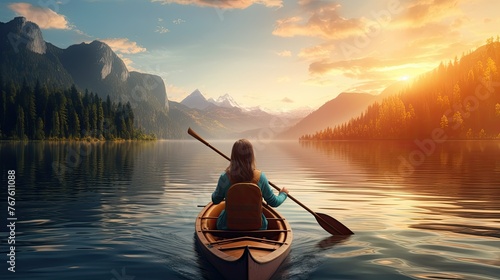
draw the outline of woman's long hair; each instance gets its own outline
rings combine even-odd
[[[240,139],[235,142],[232,149],[230,165],[227,167],[226,172],[229,176],[230,180],[232,184],[243,182],[249,182],[253,179],[255,166],[255,160],[253,148],[252,144],[246,139]]]

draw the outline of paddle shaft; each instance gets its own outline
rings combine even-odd
[[[354,234],[349,229],[342,224],[331,217],[329,217],[331,221],[333,221],[341,227],[341,231],[329,223],[319,215],[303,204],[292,196],[293,195],[288,194],[288,197],[304,209],[313,215],[323,228],[332,234],[333,234],[332,229],[335,233],[344,235],[347,234]],[[188,133],[195,138],[229,161],[231,160],[230,158],[206,141],[189,127]],[[281,189],[273,183],[269,181],[269,184],[277,190],[280,191]],[[325,214],[320,214],[325,216]]]

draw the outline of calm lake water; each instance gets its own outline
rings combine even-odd
[[[419,145],[409,142],[333,142],[323,143],[275,142],[263,143],[256,140],[255,145],[258,167],[278,186],[287,186],[294,197],[312,209],[332,216],[349,227],[356,234],[346,238],[332,237],[319,226],[311,215],[290,199],[277,209],[289,219],[294,235],[291,253],[273,279],[498,279],[500,275],[500,141],[448,141],[444,143],[423,142]],[[195,251],[194,220],[201,208],[196,206],[206,204],[227,161],[199,142],[193,141],[158,141],[153,142],[95,143],[0,143],[1,199],[1,279],[136,279],[219,279],[220,275]],[[7,195],[8,170],[15,170],[16,181],[15,274],[8,271],[8,230]],[[229,155],[232,141],[212,141],[213,145]]]

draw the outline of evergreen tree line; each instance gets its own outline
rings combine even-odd
[[[446,64],[442,63],[434,70],[421,76],[398,94],[386,98],[369,106],[361,115],[352,119],[348,122],[334,127],[329,127],[315,133],[301,136],[299,140],[338,140],[371,139],[404,139],[431,138],[433,133],[443,138],[450,139],[500,139],[500,75],[497,65],[500,65],[500,44],[498,36],[495,42],[493,38],[487,39],[487,44],[476,51],[462,55],[461,59],[456,58]]]
[[[125,104],[120,103],[116,104],[112,103],[109,97],[104,101],[94,93],[86,91],[82,95],[74,85],[68,89],[49,88],[47,85],[37,82],[34,87],[29,87],[25,81],[21,86],[11,81],[6,83],[0,83],[0,139],[25,140],[64,139],[99,139],[103,140],[126,139],[141,139],[154,138],[154,135],[145,135],[141,130],[134,128],[134,114],[129,101]]]

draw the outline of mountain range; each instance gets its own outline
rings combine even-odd
[[[209,98],[208,101],[209,102],[216,105],[220,107],[231,108],[236,108],[234,107],[241,108],[241,107],[229,94],[225,94],[225,95],[218,97],[216,100],[212,98]]]
[[[128,70],[125,64],[108,45],[99,41],[76,44],[63,49],[44,41],[40,28],[34,23],[28,21],[23,17],[17,17],[6,23],[0,22],[0,85],[9,80],[19,84],[26,83],[33,87],[38,81],[53,88],[68,88],[74,85],[80,92],[89,91],[95,93],[104,100],[109,96],[114,103],[130,103],[135,115],[135,125],[142,129],[147,133],[155,133],[158,138],[187,138],[186,129],[191,127],[206,136],[215,138],[232,137],[287,138],[296,139],[301,135],[346,121],[363,111],[370,103],[376,100],[376,96],[358,93],[343,93],[314,112],[308,109],[281,113],[267,112],[259,108],[248,108],[241,106],[228,94],[223,95],[216,99],[212,98],[206,99],[200,91],[196,90],[179,103],[168,99],[163,79],[155,75]]]
[[[68,88],[74,85],[80,92],[89,91],[95,93],[104,100],[109,96],[112,102],[125,104],[129,102],[134,112],[136,125],[149,133],[155,133],[158,138],[186,138],[186,127],[192,127],[208,136],[223,137],[268,126],[273,115],[258,109],[243,109],[228,93],[216,99],[205,99],[197,89],[181,103],[168,100],[164,82],[160,76],[128,70],[125,64],[108,45],[99,41],[78,44],[62,49],[44,40],[41,30],[35,23],[28,21],[23,17],[17,17],[6,23],[0,22],[0,81],[11,81],[21,84],[25,82],[30,86],[34,86],[38,81],[53,88]],[[289,114],[287,121],[297,121],[299,117]]]
[[[446,63],[441,62],[439,66],[432,70],[417,77],[396,94],[384,98],[379,102],[373,103],[359,115],[340,125],[328,126],[313,133],[301,136],[300,140],[338,140],[381,139],[402,139],[413,140],[418,149],[429,155],[429,145],[434,149],[435,145],[450,139],[456,140],[471,139],[500,139],[500,79],[500,73],[498,66],[500,62],[500,37],[495,40],[492,37],[486,40],[486,44],[468,52],[453,61]]]
[[[364,93],[342,93],[335,98],[329,101],[313,112],[304,118],[292,127],[279,135],[279,138],[286,139],[296,139],[305,134],[313,133],[326,127],[340,124],[349,120],[353,115],[361,113],[367,106],[378,99],[378,96]]]
[[[109,96],[114,103],[130,103],[136,115],[136,125],[149,132],[154,132],[160,139],[178,136],[179,126],[168,118],[169,104],[163,80],[159,76],[143,73],[128,70],[125,64],[112,50],[107,44],[97,41],[69,46],[67,49],[62,49],[44,41],[40,28],[34,23],[28,21],[23,17],[17,17],[6,23],[0,23],[0,76],[3,81],[13,81],[19,84],[26,83],[30,86],[34,86],[38,82],[56,88],[68,88],[74,85],[82,92],[87,90],[96,94],[104,100]]]
[[[220,125],[226,128],[226,131],[219,132],[224,136],[231,137],[236,137],[257,138],[262,137],[262,133],[272,131],[273,138],[303,118],[306,112],[300,110],[296,112],[289,112],[285,114],[271,113],[265,111],[257,107],[253,108],[245,108],[241,106],[228,94],[221,96],[216,99],[210,98],[208,99],[197,89],[182,100],[180,104],[185,106],[197,113],[211,119],[216,119]]]
[[[374,95],[365,93],[361,93],[345,92],[340,94],[317,109],[302,119],[294,125],[285,131],[279,134],[276,138],[283,139],[296,139],[303,135],[314,133],[327,127],[333,127],[349,121],[353,117],[358,115],[364,111],[368,106],[377,101],[380,101],[387,97],[397,93],[407,86],[407,83],[403,82],[396,82],[387,88],[378,95]]]

